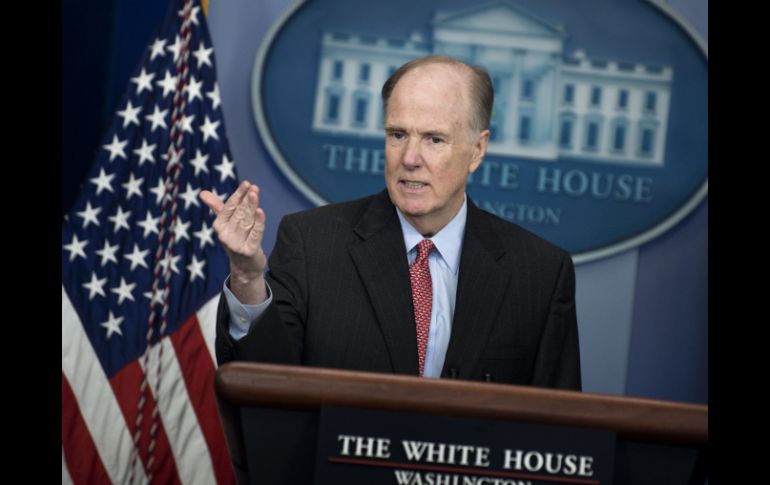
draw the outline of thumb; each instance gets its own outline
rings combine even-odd
[[[205,190],[200,192],[199,197],[203,203],[207,205],[217,216],[223,208],[224,204],[216,195],[209,191]]]

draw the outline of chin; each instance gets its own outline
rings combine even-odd
[[[428,208],[421,204],[415,204],[407,202],[396,204],[402,213],[411,217],[418,217],[426,215],[429,211]]]

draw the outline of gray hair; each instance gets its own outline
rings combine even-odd
[[[388,103],[391,95],[398,81],[408,72],[419,66],[436,63],[442,63],[457,66],[462,66],[471,72],[470,96],[472,107],[471,118],[469,122],[470,127],[479,132],[489,128],[494,96],[493,84],[488,73],[482,66],[471,66],[455,58],[441,55],[431,55],[414,59],[404,64],[395,71],[385,82],[382,89],[383,112],[387,115]]]

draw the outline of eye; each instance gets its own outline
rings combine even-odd
[[[444,139],[438,136],[434,136],[430,137],[430,142],[433,144],[439,144],[444,143]]]

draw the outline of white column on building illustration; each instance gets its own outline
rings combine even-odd
[[[316,91],[314,111],[314,120],[313,124],[314,128],[320,128],[324,126],[324,112],[326,100],[325,92],[327,87],[331,61],[326,55],[326,52],[322,52],[322,61],[319,64],[318,78],[316,87]]]
[[[509,65],[506,72],[499,72],[497,75],[497,81],[499,92],[495,92],[495,99],[499,99],[498,103],[499,113],[496,113],[497,121],[497,137],[496,142],[504,146],[509,139],[507,133],[512,122],[513,116],[510,110],[512,103],[510,96],[510,92],[513,80],[513,76],[510,71]]]
[[[599,108],[594,110],[592,114],[595,116],[599,127],[596,149],[593,153],[596,158],[606,158],[608,151],[608,138],[607,134],[609,130],[609,120],[607,114],[607,107],[608,95],[607,88],[604,84],[600,82],[599,87],[601,94],[601,100]]]
[[[547,82],[546,97],[549,101],[549,107],[544,125],[544,138],[549,149],[553,150],[555,159],[558,151],[558,123],[559,97],[558,86],[560,85],[559,78],[559,64],[556,62],[555,55],[550,55]]]
[[[602,92],[602,106],[601,110],[602,120],[602,125],[599,149],[600,156],[605,157],[610,157],[611,153],[610,147],[612,142],[612,133],[615,96],[616,87],[609,83],[603,82],[601,86]]]
[[[507,112],[505,116],[507,120],[503,136],[504,146],[516,146],[518,142],[519,115],[518,117],[521,89],[521,79],[523,62],[524,62],[525,51],[521,50],[515,50],[513,54],[513,71],[510,86],[510,101]]]
[[[669,114],[670,92],[667,86],[659,86],[657,90],[658,96],[658,119],[660,123],[659,131],[656,137],[656,142],[655,159],[657,163],[662,165],[664,156],[667,130],[667,123]],[[670,77],[671,75],[670,69],[667,69],[663,72]]]
[[[626,135],[626,159],[634,160],[637,156],[640,138],[639,137],[639,123],[641,115],[641,100],[641,95],[638,89],[633,85],[629,84],[627,87],[628,95],[628,104],[627,108],[628,118],[628,126]]]
[[[576,96],[575,101],[577,120],[574,132],[573,143],[578,154],[584,154],[585,142],[587,127],[587,120],[590,91],[590,86],[588,82],[576,78],[575,85]]]
[[[384,125],[384,110],[381,99],[381,91],[384,84],[388,77],[390,64],[386,61],[380,61],[372,66],[373,79],[372,80],[372,111],[373,121],[371,127],[377,134],[382,134]]]
[[[355,79],[354,75],[355,63],[349,59],[345,59],[343,62],[343,78],[344,94],[343,94],[340,106],[340,126],[346,129],[352,129],[353,96],[354,91],[355,93]]]
[[[626,161],[633,161],[636,155],[636,148],[637,134],[636,132],[638,117],[634,107],[636,92],[635,87],[632,83],[627,83],[620,87],[627,93],[625,110],[621,112],[627,122],[625,136],[624,154],[622,158]]]
[[[536,101],[537,105],[536,114],[536,124],[535,133],[537,137],[535,143],[538,148],[547,148],[550,134],[548,128],[552,114],[553,108],[553,99],[550,95],[550,85],[552,78],[550,71],[550,66],[546,65],[536,79],[537,85],[537,94]]]
[[[381,64],[374,61],[370,62],[369,89],[370,94],[367,114],[366,129],[367,133],[372,133],[379,127],[378,123],[379,113],[379,92],[378,87],[381,87],[382,83],[380,79],[380,73],[382,68]]]

